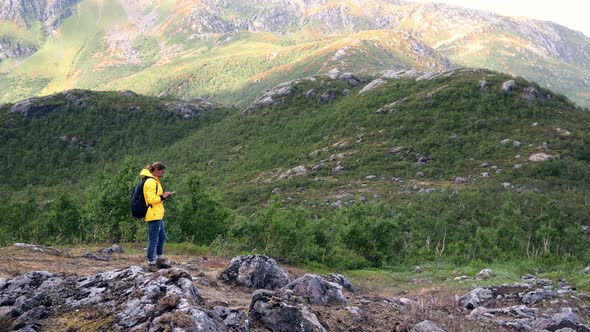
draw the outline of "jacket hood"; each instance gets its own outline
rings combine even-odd
[[[143,169],[140,173],[140,177],[148,177],[155,178],[155,176],[147,169]]]

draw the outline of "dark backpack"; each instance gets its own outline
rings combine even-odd
[[[140,219],[145,217],[147,213],[148,208],[148,204],[146,204],[143,192],[143,188],[146,181],[149,177],[144,177],[135,187],[132,194],[130,202],[130,209],[133,217]],[[157,182],[156,184],[156,193],[157,191]]]

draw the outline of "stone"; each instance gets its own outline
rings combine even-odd
[[[509,80],[505,82],[504,82],[502,86],[502,91],[506,93],[511,91],[516,87],[516,83],[515,80]]]
[[[378,87],[388,83],[387,81],[382,78],[377,78],[377,79],[371,82],[361,89],[358,94],[362,94],[369,91],[374,89]]]
[[[334,168],[333,173],[336,174],[341,173],[345,171],[345,168],[341,166],[338,166]]]
[[[15,242],[14,247],[43,253],[56,256],[61,256],[65,254],[60,250],[56,248],[52,247],[45,246],[39,245],[35,245],[23,243],[16,243]]]
[[[558,157],[557,156],[544,153],[537,153],[530,155],[528,159],[529,161],[538,162],[545,161],[554,158]]]
[[[458,301],[462,308],[470,310],[474,309],[481,306],[485,306],[494,299],[494,294],[492,288],[482,287],[484,288],[477,288],[466,294],[460,297],[459,297]]]
[[[307,274],[299,278],[284,286],[281,290],[291,290],[293,294],[306,300],[308,303],[317,305],[338,304],[347,304],[348,301],[342,292],[342,286],[336,283],[330,282],[320,276],[309,274]]]
[[[375,180],[377,179],[377,176],[374,175],[370,175],[365,177],[366,180],[372,180],[370,181]]]
[[[571,308],[562,308],[561,312],[554,315],[548,319],[538,319],[533,322],[533,326],[536,331],[541,331],[545,330],[554,331],[560,329],[566,328],[570,328],[578,331],[581,324],[580,318],[573,312]]]
[[[590,274],[590,266],[588,267],[586,267],[582,272],[586,274]]]
[[[341,286],[345,289],[353,293],[356,293],[356,290],[352,284],[344,275],[340,274],[332,273],[333,274],[324,275],[323,278],[330,282],[339,284]]]
[[[14,321],[12,326],[35,326],[39,320],[48,316],[81,310],[91,310],[97,313],[113,313],[108,320],[108,325],[102,328],[115,331],[153,327],[172,326],[181,320],[184,327],[188,330],[195,330],[199,328],[212,331],[219,331],[225,329],[223,324],[214,320],[198,306],[204,303],[197,290],[193,285],[191,276],[183,270],[173,268],[150,273],[137,266],[132,266],[124,269],[109,271],[86,277],[74,276],[63,278],[47,272],[35,271],[7,280],[0,294],[0,303],[13,303],[11,312],[0,314],[0,321],[9,313]],[[22,301],[16,299],[27,299]]]
[[[483,279],[487,279],[491,278],[493,274],[492,270],[488,269],[483,269],[476,275],[476,279],[482,280]]]
[[[263,255],[249,255],[247,256],[240,256],[233,258],[225,269],[220,274],[219,278],[223,283],[238,285],[250,288],[274,290],[289,284],[290,280],[286,272],[277,264],[275,260]]]
[[[513,147],[517,148],[521,146],[523,144],[519,141],[513,141]]]
[[[462,177],[456,177],[454,181],[456,185],[457,184],[463,184],[467,182],[467,179]]]
[[[431,321],[427,320],[425,320],[417,324],[410,329],[410,332],[444,332],[444,330],[437,325]]]
[[[550,298],[553,298],[557,295],[552,290],[542,289],[538,289],[527,293],[523,295],[522,299],[523,303],[531,305],[543,300]]]
[[[277,293],[266,290],[257,290],[253,294],[249,309],[249,318],[252,322],[259,323],[271,331],[286,331],[309,332],[323,332],[327,331],[321,324],[316,315],[309,311],[307,307],[291,297],[292,295],[285,293]]]

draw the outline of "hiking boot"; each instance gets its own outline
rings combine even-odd
[[[160,259],[156,259],[156,263],[155,265],[160,268],[164,268],[165,269],[170,268],[172,267],[170,263],[166,259],[160,258],[162,259],[158,258]]]
[[[150,272],[155,272],[159,270],[161,268],[155,263],[148,263],[147,267],[147,271]]]

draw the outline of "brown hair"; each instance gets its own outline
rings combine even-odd
[[[152,172],[155,170],[162,170],[166,169],[166,165],[161,162],[153,162],[155,163],[146,166],[147,169],[151,172]]]

